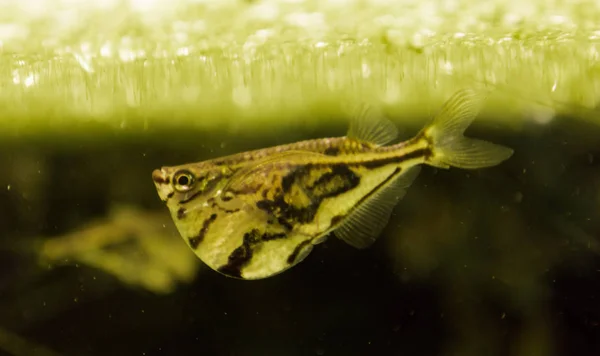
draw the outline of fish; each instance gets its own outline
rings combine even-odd
[[[366,249],[375,242],[391,218],[393,209],[404,196],[424,165],[440,168],[480,169],[495,166],[510,158],[514,152],[512,148],[478,139],[466,137],[464,133],[479,113],[486,93],[478,89],[462,88],[451,95],[426,126],[410,139],[397,143],[398,128],[373,105],[360,103],[351,118],[346,136],[315,139],[250,151],[194,163],[161,167],[151,173],[159,197],[166,205],[181,236],[201,261],[213,270],[229,277],[246,280],[258,280],[278,275],[303,261],[314,247],[333,235],[356,249]]]

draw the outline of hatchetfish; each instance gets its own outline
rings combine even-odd
[[[372,106],[363,105],[357,114],[352,116],[348,133],[343,137],[315,139],[242,153],[200,162],[162,168],[153,171],[152,177],[160,198],[166,203],[179,232],[189,246],[204,263],[214,270],[231,277],[250,280],[266,278],[280,273],[301,262],[313,248],[331,233],[355,248],[366,248],[376,240],[389,220],[393,209],[416,177],[422,164],[445,169],[452,167],[476,169],[498,165],[513,154],[513,149],[481,140],[465,137],[463,133],[476,117],[482,102],[480,92],[472,89],[461,89],[451,96],[428,125],[412,138],[396,144],[390,144],[397,136],[397,128]]]

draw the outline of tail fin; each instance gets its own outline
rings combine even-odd
[[[432,154],[428,159],[427,163],[440,168],[456,167],[466,169],[474,169],[495,166],[513,155],[513,149],[481,140],[464,137],[463,133],[473,121],[478,114],[485,95],[484,91],[477,91],[470,89],[462,89],[455,93],[445,102],[440,111],[434,118],[432,124],[423,129],[422,133],[432,145]]]

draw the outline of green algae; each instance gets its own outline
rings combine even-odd
[[[428,114],[458,87],[483,81],[499,88],[486,107],[489,118],[506,121],[517,126],[528,120],[545,122],[559,112],[597,122],[595,109],[600,98],[599,5],[587,1],[562,4],[506,2],[495,1],[476,5],[468,1],[433,2],[341,1],[223,1],[177,2],[167,7],[165,2],[106,3],[102,5],[82,7],[74,5],[52,6],[53,1],[36,1],[36,5],[6,8],[15,15],[0,31],[2,53],[0,64],[2,135],[9,135],[71,130],[81,133],[96,127],[89,122],[105,124],[111,128],[186,127],[240,131],[275,121],[285,129],[298,124],[315,125],[325,116],[341,118],[345,101],[369,100],[386,106],[388,113],[412,124]]]

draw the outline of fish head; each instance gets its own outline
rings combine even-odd
[[[175,225],[180,235],[196,255],[206,264],[214,269],[221,265],[226,264],[228,255],[237,247],[233,245],[236,241],[223,238],[228,235],[216,229],[223,229],[227,232],[227,222],[235,218],[215,207],[215,200],[228,180],[229,170],[215,165],[203,163],[185,165],[162,167],[152,172],[152,178],[159,197],[166,204]]]
[[[162,167],[153,171],[152,176],[159,197],[167,206],[180,235],[195,254],[210,268],[230,277],[247,279],[241,266],[242,262],[250,262],[252,252],[244,246],[249,239],[258,239],[265,232],[256,230],[256,225],[262,226],[266,213],[259,211],[262,215],[250,214],[242,208],[247,201],[222,193],[228,183],[233,172],[229,168],[203,163],[166,167]],[[255,252],[253,262],[261,262],[262,258]],[[254,273],[252,277],[272,274],[270,270],[261,274]],[[272,268],[273,262],[268,260],[267,266]]]
[[[219,190],[225,182],[225,179],[232,173],[227,167],[220,167],[215,165],[197,164],[187,164],[178,166],[162,167],[153,171],[152,176],[153,181],[160,199],[172,210],[177,209],[182,205],[193,200],[196,202],[204,200],[211,196],[218,194]]]
[[[179,234],[195,254],[210,268],[229,277],[241,279],[260,279],[273,276],[286,270],[300,261],[312,247],[309,235],[290,233],[289,224],[284,225],[276,220],[268,212],[256,207],[256,193],[241,189],[233,193],[228,188],[235,179],[240,168],[219,166],[211,163],[201,163],[161,168],[153,171],[152,177],[159,196],[167,205]],[[253,176],[249,179],[243,179],[242,188],[253,188],[255,183],[264,183],[264,176]]]

